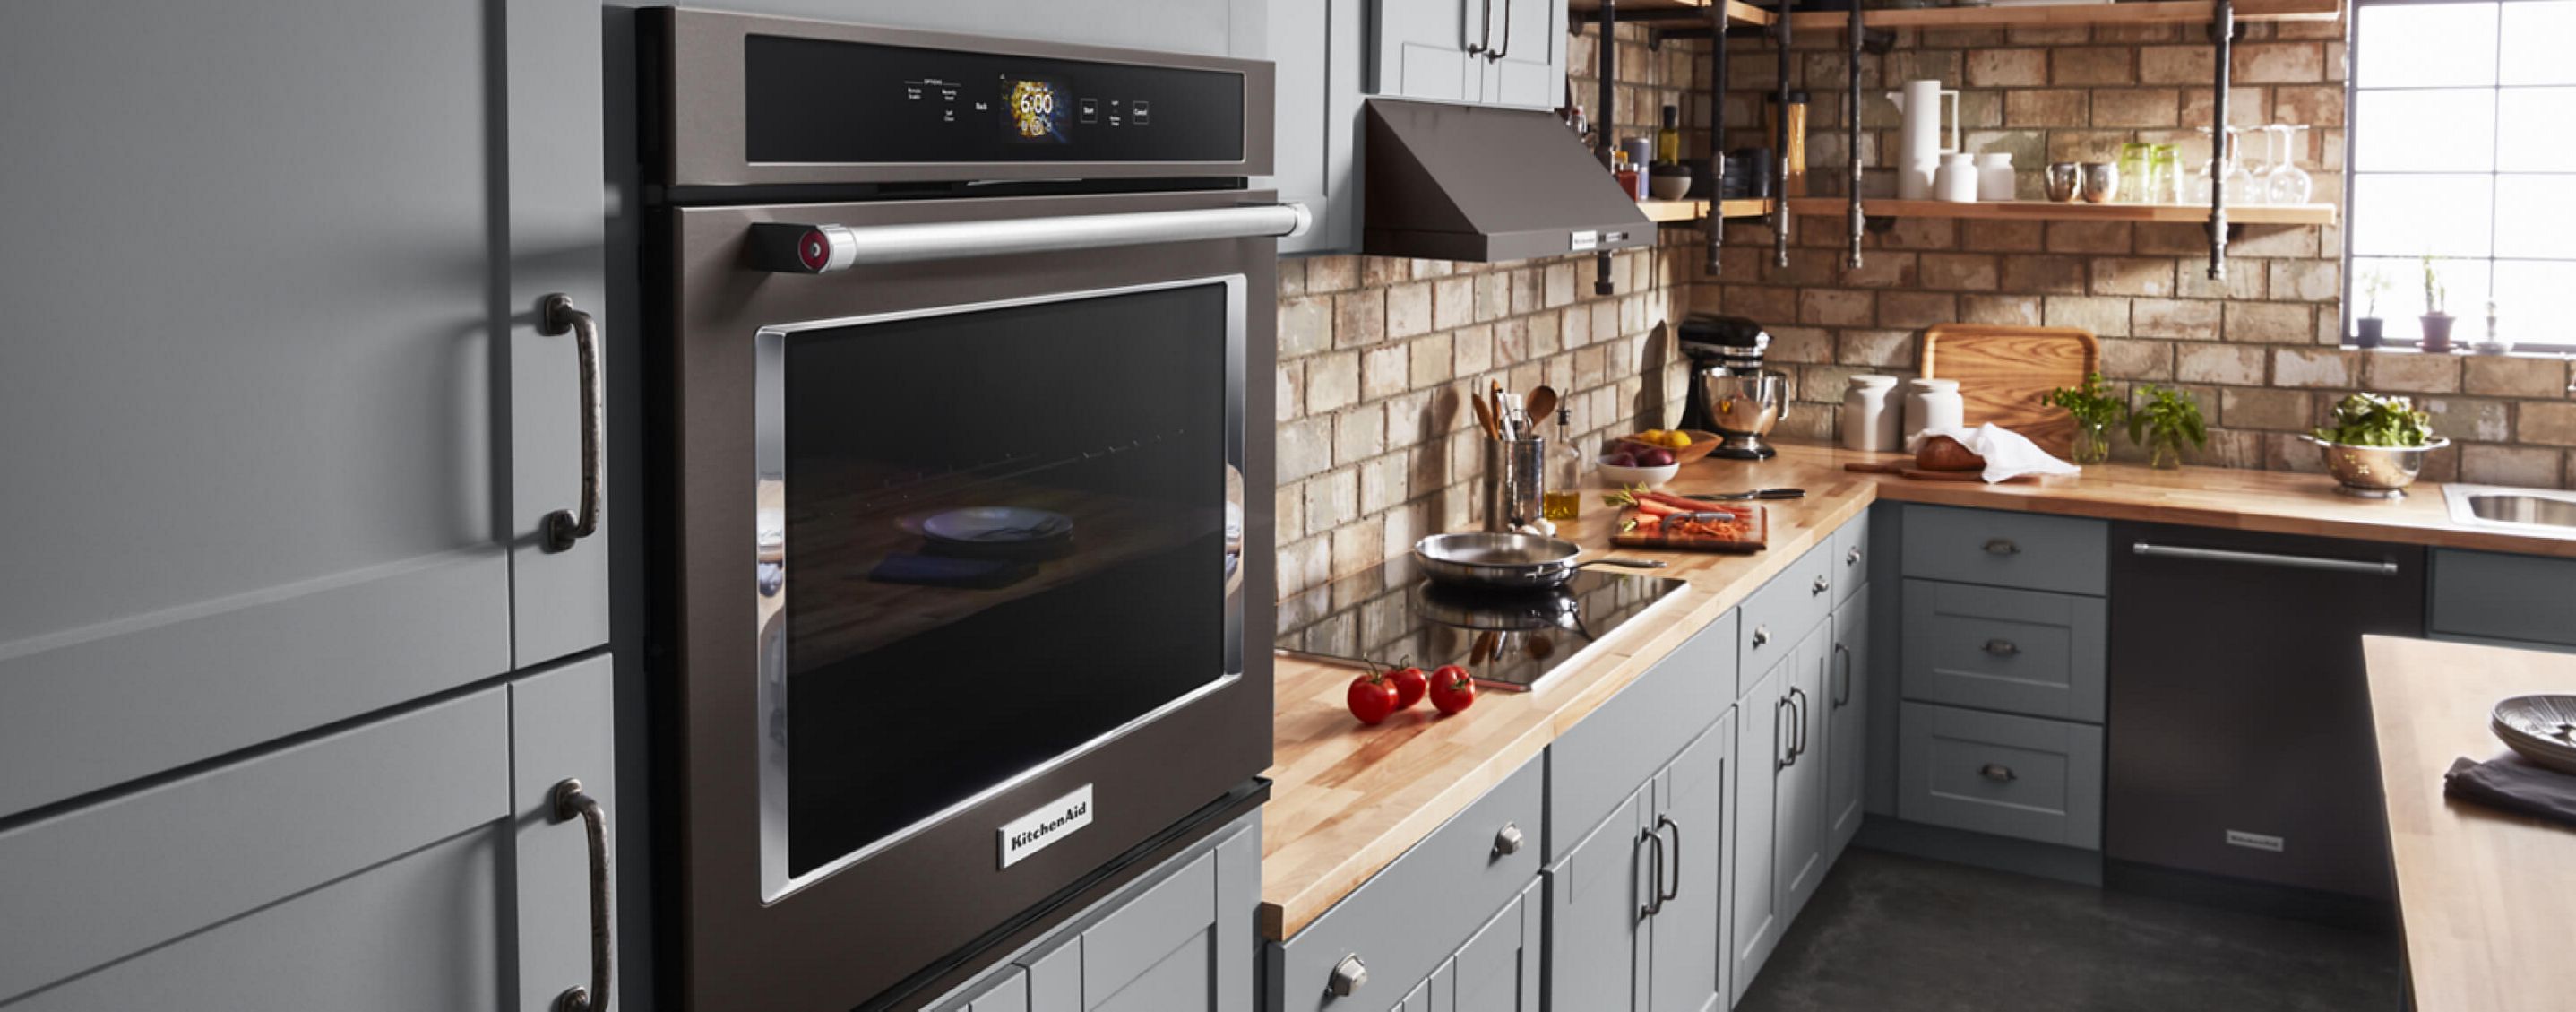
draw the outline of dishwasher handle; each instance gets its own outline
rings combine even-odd
[[[2394,560],[2361,561],[2275,553],[2251,552],[2135,542],[2132,546],[2133,554],[2142,557],[2256,565],[2307,570],[2392,577],[2400,574],[2401,566]]]

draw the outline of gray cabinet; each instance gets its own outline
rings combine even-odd
[[[2104,598],[1907,579],[1903,591],[1903,677],[1905,699],[2096,723],[2104,720],[2107,694],[2107,603]]]
[[[611,704],[608,660],[594,658],[210,768],[155,787],[48,816],[0,834],[0,908],[45,913],[0,920],[0,1007],[15,1012],[142,1008],[350,1008],[538,1012],[589,978],[589,846],[582,821],[554,818],[555,785],[572,777],[611,814],[618,810],[604,715]]]
[[[1838,859],[1864,821],[1866,784],[1869,768],[1870,661],[1871,611],[1869,595],[1861,592],[1836,609],[1833,616],[1823,724],[1827,865]]]
[[[1647,925],[1647,1001],[1642,1007],[1650,1012],[1705,1012],[1725,1008],[1731,1001],[1725,939],[1732,909],[1726,857],[1734,844],[1733,827],[1727,817],[1732,793],[1733,722],[1721,719],[1654,778],[1655,818],[1650,830],[1667,838],[1666,877]]]
[[[1791,706],[1783,685],[1793,677],[1794,656],[1773,665],[1737,703],[1735,747],[1734,847],[1729,855],[1733,886],[1728,948],[1731,1002],[1738,1000],[1775,947],[1789,919],[1777,887],[1779,865],[1774,842],[1780,827],[1781,780],[1794,742]]]
[[[1369,92],[1413,98],[1553,109],[1563,103],[1565,87],[1566,6],[1554,0],[1372,0]]]
[[[1975,509],[1908,504],[1903,511],[1902,566],[1905,577],[2065,593],[2103,595],[2107,588],[2108,524],[2098,520]]]
[[[1524,892],[1483,924],[1426,979],[1419,982],[1392,1007],[1393,1012],[1540,1012],[1543,945],[1543,885],[1534,878]]]
[[[1647,831],[1651,825],[1652,787],[1642,785],[1606,819],[1584,835],[1547,869],[1548,1008],[1616,1012],[1640,1008],[1645,953],[1638,944],[1653,889]]]
[[[1355,162],[1361,138],[1363,0],[1268,0],[1267,57],[1275,66],[1275,173],[1265,184],[1279,192],[1281,200],[1305,204],[1314,216],[1314,225],[1305,235],[1279,240],[1282,254],[1351,250],[1358,246],[1359,180]]]
[[[1726,856],[1734,841],[1727,818],[1734,728],[1723,720],[1707,729],[1565,852],[1547,871],[1548,1008],[1561,1009],[1705,1012],[1727,1001],[1730,961],[1724,958],[1729,902]]]
[[[2104,758],[2104,729],[2088,724],[1990,713],[1909,702],[1902,707],[1899,813],[1906,820],[2086,849],[2099,849],[2101,841]]]
[[[1820,623],[1803,638],[1783,673],[1783,692],[1792,706],[1788,719],[1795,739],[1789,743],[1789,764],[1780,771],[1773,836],[1779,905],[1785,919],[1793,919],[1818,887],[1828,867],[1826,768],[1830,757],[1824,749],[1830,704],[1826,673],[1830,665],[1832,638],[1830,623]]]
[[[541,299],[558,292],[592,313],[602,312],[600,14],[579,4],[285,0],[175,6],[138,0],[44,0],[13,6],[0,57],[16,87],[0,89],[0,131],[10,138],[14,226],[0,236],[0,303],[11,307],[14,340],[0,393],[16,424],[0,425],[0,459],[13,463],[0,549],[10,568],[0,611],[0,816],[52,804],[598,646],[607,640],[605,536],[548,551],[543,517],[580,501],[580,385],[573,337],[543,332]],[[72,250],[119,248],[108,261]]]
[[[2576,590],[2576,560],[2444,549],[2432,551],[2427,626],[2434,637],[2566,651],[2576,647]]]
[[[1255,996],[1252,920],[1259,889],[1259,818],[1256,813],[1198,842],[1040,940],[1003,959],[999,965],[931,1006],[945,1012],[1250,1012]]]

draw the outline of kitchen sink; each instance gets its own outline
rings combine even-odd
[[[2444,491],[2452,521],[2464,524],[2548,531],[2576,536],[2576,493],[2522,488],[2456,485],[2446,485]]]

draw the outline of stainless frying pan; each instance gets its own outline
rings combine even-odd
[[[1413,552],[1427,574],[1439,582],[1467,586],[1510,589],[1551,588],[1562,584],[1583,566],[1602,564],[1648,569],[1665,567],[1661,560],[1605,559],[1576,563],[1581,547],[1572,542],[1552,537],[1517,533],[1459,532],[1430,535],[1417,541]]]

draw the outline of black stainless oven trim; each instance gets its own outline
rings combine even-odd
[[[1124,247],[1114,256],[1025,255],[874,267],[815,277],[752,271],[745,243],[753,223],[827,220],[862,226],[1226,207],[1277,200],[1268,190],[1175,193],[661,208],[647,255],[655,293],[653,414],[662,437],[647,461],[658,549],[653,580],[666,617],[649,631],[660,736],[654,746],[665,831],[657,849],[656,923],[670,928],[659,957],[680,1008],[725,1009],[755,1004],[770,1012],[846,1012],[936,965],[963,974],[1002,956],[968,944],[1001,924],[1039,932],[1070,914],[1025,917],[1125,852],[1255,777],[1271,764],[1272,663],[1268,650],[1246,652],[1242,678],[985,807],[769,904],[760,891],[757,734],[756,614],[741,606],[757,577],[740,556],[757,510],[741,490],[754,483],[751,337],[763,324],[1241,273],[1247,286],[1243,371],[1226,379],[1244,420],[1273,417],[1277,288],[1275,240],[1260,237]],[[992,828],[1083,783],[1097,783],[1102,805],[1094,826],[1000,871]],[[1273,543],[1275,429],[1259,423],[1243,428],[1245,539],[1250,547]],[[1273,586],[1276,554],[1257,546],[1241,562],[1243,587]],[[1244,594],[1244,626],[1266,640],[1277,610],[1267,593]]]
[[[1224,642],[1232,646],[1226,665],[1211,680],[1069,750],[977,792],[887,836],[799,875],[789,872],[789,778],[786,599],[791,577],[783,517],[771,515],[768,503],[786,503],[786,344],[797,333],[1220,284],[1226,289],[1226,374],[1241,375],[1244,363],[1247,280],[1241,273],[877,313],[765,326],[754,334],[755,487],[756,657],[758,675],[757,738],[760,755],[761,890],[763,902],[773,902],[919,835],[923,830],[959,817],[1242,679],[1243,605],[1240,541],[1229,545]],[[1225,435],[1228,504],[1241,514],[1244,431],[1239,401],[1229,398]]]
[[[674,8],[644,11],[644,22],[662,72],[653,84],[660,122],[646,124],[652,135],[647,170],[653,182],[677,186],[997,180],[1102,179],[1137,177],[1245,177],[1270,175],[1273,170],[1275,81],[1270,62],[982,36]],[[1244,78],[1246,108],[1243,158],[1233,161],[1184,161],[882,164],[750,162],[745,155],[743,40],[749,35],[771,35],[1236,73]]]

